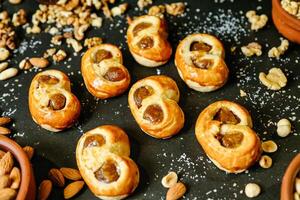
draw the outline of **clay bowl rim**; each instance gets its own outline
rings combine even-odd
[[[1,150],[8,151],[10,151],[19,164],[19,166],[21,169],[21,181],[16,200],[22,200],[26,199],[27,194],[29,190],[31,178],[32,176],[31,165],[26,153],[24,151],[16,142],[10,139],[5,136],[0,135],[0,146]]]
[[[300,153],[298,153],[293,159],[290,163],[286,170],[282,180],[281,191],[281,200],[289,200],[293,198],[294,184],[294,183],[296,176],[300,170]]]
[[[277,9],[279,13],[280,11],[279,15],[281,15],[288,20],[293,24],[298,24],[296,25],[300,26],[300,19],[297,18],[297,17],[290,14],[285,10],[283,8],[281,5],[280,1],[282,0],[272,0],[273,7],[275,7],[276,11]],[[289,24],[291,23],[287,22],[285,23]]]

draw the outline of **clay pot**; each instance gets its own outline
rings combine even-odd
[[[0,135],[0,149],[4,151],[10,151],[13,155],[15,159],[19,164],[19,165],[21,172],[21,182],[16,199],[17,200],[35,200],[36,192],[36,186],[34,178],[33,172],[30,161],[29,160],[26,153],[23,150],[17,143],[10,139],[4,136]]]
[[[281,191],[281,200],[291,200],[295,197],[293,197],[295,184],[295,179],[300,169],[300,152],[292,161],[287,168],[282,180]]]
[[[300,19],[298,19],[294,16],[290,14],[283,9],[281,5],[280,0],[272,0],[272,16],[274,24],[279,32],[285,37],[291,41],[296,43],[300,44]]]

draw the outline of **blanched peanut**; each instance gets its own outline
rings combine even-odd
[[[9,68],[5,70],[0,73],[0,80],[6,80],[13,77],[17,75],[18,71],[18,69],[14,68]]]
[[[280,137],[284,137],[288,136],[291,132],[291,124],[289,120],[287,119],[280,119],[282,120],[278,121],[277,126],[277,132]]]

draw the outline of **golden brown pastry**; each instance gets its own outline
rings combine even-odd
[[[43,128],[53,132],[61,131],[72,126],[79,116],[80,114],[80,103],[76,96],[71,93],[71,89],[70,82],[69,78],[63,72],[56,70],[48,70],[37,74],[33,79],[30,86],[29,93],[29,107],[33,120]]]
[[[205,108],[200,114],[196,123],[195,132],[198,141],[207,155],[218,168],[230,173],[239,173],[245,171],[259,159],[261,152],[261,143],[259,138],[256,133],[252,129],[252,120],[250,115],[246,109],[240,105],[229,101],[218,101]]]
[[[127,69],[123,65],[123,61],[122,54],[118,47],[111,44],[102,44],[88,49],[82,58],[81,65],[81,70],[84,81],[87,88],[90,93],[97,98],[104,99],[116,96],[121,94],[126,91],[130,83],[130,75]]]
[[[177,48],[175,56],[175,64],[177,68],[179,74],[183,81],[191,88],[197,91],[204,92],[208,92],[213,91],[223,86],[226,82],[228,78],[229,71],[224,60],[225,55],[225,51],[221,42],[215,37],[211,35],[205,34],[193,34],[189,35],[180,42]]]
[[[158,138],[168,138],[176,134],[180,131],[184,124],[184,114],[178,104],[180,93],[175,81],[166,76],[160,75],[158,76],[151,76],[138,81],[132,87],[129,92],[128,100],[131,111],[135,119],[142,130],[146,133],[153,137]]]
[[[168,38],[167,27],[166,22],[162,19],[155,16],[145,15],[136,18],[131,22],[127,31],[127,42],[131,53],[137,62],[142,65],[148,67],[156,67],[165,64],[169,59],[172,53],[172,48],[170,44],[167,39]]]
[[[139,182],[139,170],[134,161],[129,158],[130,152],[130,146],[128,137],[124,131],[117,126],[109,125],[103,125],[105,126],[100,126],[82,135],[78,142],[76,150],[76,158],[78,167],[83,178],[86,183],[95,196],[102,199],[117,200],[123,199],[134,192]]]

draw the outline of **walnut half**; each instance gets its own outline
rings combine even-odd
[[[267,75],[263,72],[262,71],[259,75],[259,79],[262,83],[264,85],[269,89],[272,90],[279,90],[284,87],[285,87],[287,83],[287,79],[285,75],[280,68],[273,68],[271,69],[270,69],[268,74]]]

